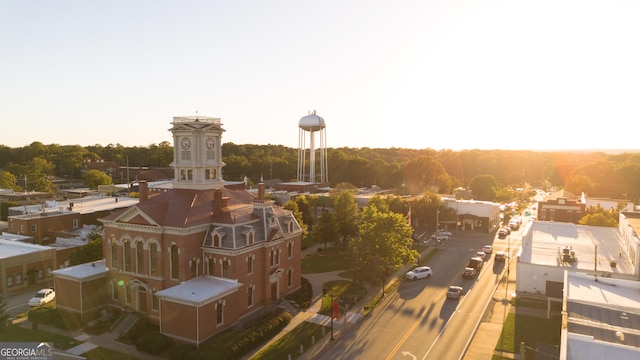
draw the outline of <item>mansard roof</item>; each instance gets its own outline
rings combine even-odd
[[[213,223],[224,224],[232,224],[245,221],[249,221],[256,218],[253,212],[253,195],[245,190],[233,190],[222,188],[222,198],[226,200],[225,206],[219,211],[215,211],[214,196],[215,189],[207,190],[183,189],[176,189],[168,191],[144,201],[125,211],[115,213],[103,219],[109,221],[122,221],[141,224],[141,223],[152,224],[159,226],[178,227],[184,228]]]

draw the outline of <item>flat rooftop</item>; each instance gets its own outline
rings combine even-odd
[[[78,198],[65,201],[49,201],[45,204],[40,204],[25,206],[20,206],[9,208],[10,212],[25,212],[20,215],[9,215],[21,219],[29,219],[34,217],[51,216],[72,213],[88,214],[96,212],[129,207],[139,203],[139,198],[121,197],[97,196],[91,196],[89,197]],[[73,209],[69,210],[69,203],[73,203]]]
[[[0,238],[0,259],[6,259],[18,256],[36,253],[54,249],[51,247],[31,244],[13,240],[7,240]]]
[[[538,265],[557,266],[584,272],[593,272],[596,268],[598,273],[608,273],[629,276],[635,275],[633,266],[627,258],[619,231],[617,227],[607,227],[579,225],[568,223],[536,220],[529,223],[528,227],[523,236],[522,249],[519,261]],[[577,259],[575,262],[564,262],[561,255],[565,246],[574,252]],[[616,261],[616,267],[611,266],[611,261]]]
[[[566,288],[568,325],[567,330],[568,334],[566,348],[568,359],[638,359],[640,355],[640,282],[617,279],[597,279],[592,276],[584,274],[568,273]]]

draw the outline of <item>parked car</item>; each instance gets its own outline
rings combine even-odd
[[[55,300],[55,293],[54,289],[50,288],[40,289],[28,302],[28,305],[32,307],[44,305],[54,300]]]
[[[472,257],[471,257],[466,265],[466,267],[469,267],[474,268],[479,271],[481,270],[484,264],[484,260],[480,257],[476,256]]]
[[[476,277],[478,270],[475,268],[469,267],[465,267],[465,268],[462,275],[463,278],[471,279],[475,277]]]
[[[461,295],[462,295],[463,289],[461,286],[451,285],[453,286],[450,286],[446,294],[446,297],[449,299],[460,299]]]
[[[482,251],[478,251],[475,256],[480,258],[484,261],[486,260],[487,256],[486,256],[487,254],[486,253]]]
[[[447,231],[442,231],[438,234],[440,235],[448,237],[451,237],[453,234],[451,232]]]
[[[509,235],[510,235],[511,231],[510,229],[505,227],[506,228],[501,228],[498,235],[500,239],[504,239],[505,238]]]
[[[483,252],[487,254],[491,254],[493,250],[492,245],[484,245],[482,249]]]
[[[415,280],[425,278],[430,278],[432,275],[432,271],[430,267],[426,266],[419,266],[421,267],[417,267],[410,271],[406,273],[406,278],[410,280]]]
[[[439,234],[436,236],[435,234],[431,236],[432,241],[433,240],[448,240],[449,237],[445,235],[441,234]]]
[[[504,262],[506,259],[506,253],[503,251],[497,251],[495,255],[495,262]]]

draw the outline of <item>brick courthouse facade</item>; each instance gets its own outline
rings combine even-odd
[[[264,186],[260,185],[257,198],[245,189],[226,188],[222,179],[221,136],[223,131],[219,118],[177,117],[173,120],[174,160],[172,164],[175,174],[173,189],[149,198],[144,182],[141,183],[139,204],[101,219],[104,226],[103,260],[90,265],[98,273],[91,278],[92,283],[101,282],[104,290],[80,295],[85,298],[100,297],[101,306],[84,309],[63,294],[59,295],[58,307],[81,316],[83,322],[95,318],[107,307],[116,307],[140,313],[158,323],[162,334],[189,343],[198,344],[219,332],[243,321],[249,322],[261,315],[284,297],[300,288],[301,270],[301,240],[302,230],[292,214],[264,198]],[[83,279],[69,270],[55,274],[62,281],[80,283]],[[80,287],[66,286],[71,289]]]

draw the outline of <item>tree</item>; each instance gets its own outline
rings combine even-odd
[[[405,180],[405,185],[409,194],[414,194],[421,193],[425,191],[431,191],[441,193],[448,193],[451,189],[452,181],[441,163],[431,156],[424,156],[419,158],[411,160],[405,164],[404,168]]]
[[[53,169],[56,167],[53,163],[41,157],[37,157],[29,161],[24,168],[25,174],[21,174],[26,177],[27,181],[25,185],[25,190],[31,190],[45,192],[53,192],[55,188],[53,182],[49,180],[49,176],[53,174]]]
[[[338,237],[338,232],[334,224],[334,220],[333,213],[323,209],[322,214],[318,220],[317,224],[314,228],[313,232],[315,237],[314,238],[315,242],[324,244],[324,248],[326,249],[327,243],[336,241]]]
[[[16,184],[16,180],[17,180],[16,176],[11,173],[7,171],[0,171],[0,189],[8,189],[17,190],[18,188]]]
[[[301,213],[301,218],[304,223],[307,227],[312,228],[315,222],[315,218],[313,210],[307,197],[303,195],[295,197],[295,201],[297,204],[298,208]]]
[[[346,190],[344,190],[333,194],[334,199],[333,214],[333,218],[337,233],[341,236],[343,240],[347,240],[352,237],[357,235],[358,231],[358,223],[359,211],[353,192]]]
[[[103,258],[103,239],[97,232],[93,232],[88,235],[88,243],[74,251],[70,256],[70,265],[76,265],[86,263],[99,260]]]
[[[287,202],[283,207],[284,209],[289,210],[290,210],[300,226],[303,230],[303,237],[307,235],[308,231],[307,232],[308,226],[304,223],[303,216],[302,212],[299,210],[298,205],[296,201],[292,199]]]
[[[496,180],[493,175],[484,174],[476,176],[470,181],[469,187],[473,194],[474,199],[480,200],[491,201],[495,200],[498,184]]]
[[[611,227],[618,227],[619,211],[624,207],[624,203],[619,203],[616,209],[612,209],[606,210],[599,205],[589,207],[586,214],[580,219],[578,223],[582,225],[600,226]]]
[[[359,236],[350,240],[350,248],[359,266],[358,275],[363,282],[374,284],[385,281],[387,269],[396,270],[407,264],[415,264],[419,257],[419,253],[411,248],[413,230],[406,220],[404,215],[378,208],[375,202],[365,205],[359,227]]]
[[[84,184],[91,189],[97,189],[99,185],[109,185],[113,183],[112,178],[107,174],[101,171],[94,169],[88,171],[85,175],[84,180]]]

